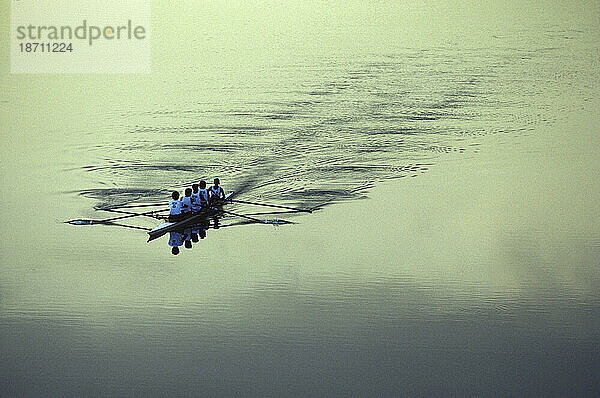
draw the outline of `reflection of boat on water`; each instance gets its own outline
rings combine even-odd
[[[234,192],[230,192],[225,197],[225,198],[205,209],[200,210],[198,213],[194,214],[183,220],[175,222],[164,222],[148,232],[149,237],[147,242],[149,242],[162,236],[168,232],[183,230],[201,222],[211,217],[215,217],[222,213],[222,206],[229,202]]]
[[[198,243],[200,239],[205,239],[207,235],[207,230],[211,228],[218,229],[218,216],[212,216],[212,226],[211,224],[211,220],[207,218],[198,221],[193,225],[188,227],[183,230],[171,231],[167,233],[169,239],[168,244],[171,248],[171,254],[178,255],[182,246],[187,249],[191,249],[194,243]],[[239,221],[238,223],[228,224],[228,226],[241,225]]]

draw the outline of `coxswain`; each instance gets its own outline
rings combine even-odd
[[[192,196],[191,198],[192,192],[192,188],[188,188],[186,189],[185,190],[185,196],[181,199],[182,204],[182,208],[181,210],[182,214],[187,215],[191,213],[192,211]]]
[[[172,199],[169,202],[169,221],[172,222],[180,220],[182,216],[182,203],[179,199],[179,194],[177,191],[173,191],[172,196],[171,194]]]
[[[219,178],[215,178],[214,181],[214,185],[209,188],[210,200],[210,202],[214,202],[220,199],[224,199],[225,197],[224,191],[222,187],[219,186],[220,182]]]

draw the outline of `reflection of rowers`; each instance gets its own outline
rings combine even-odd
[[[174,255],[180,254],[178,253],[180,252],[179,248],[183,243],[183,236],[184,235],[179,232],[170,232],[169,235],[169,240],[168,244],[172,247],[170,252]]]
[[[201,220],[197,225],[192,228],[192,242],[196,243],[200,240],[198,239],[202,239],[206,238],[206,233],[210,226],[210,221],[208,220]]]
[[[185,248],[190,249],[192,248],[192,232],[190,228],[186,229],[185,229],[183,233],[184,244]]]
[[[194,237],[195,235],[191,229],[187,229],[182,232],[169,232],[169,241],[168,243],[171,248],[171,252],[174,256],[180,253],[180,247],[183,246],[188,249],[192,249],[192,243],[195,239],[196,243],[198,241],[197,234],[195,238]]]

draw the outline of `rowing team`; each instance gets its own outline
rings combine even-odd
[[[224,191],[220,184],[219,178],[214,178],[214,185],[207,189],[205,180],[200,181],[199,184],[193,184],[191,188],[185,188],[185,196],[180,198],[179,192],[174,191],[171,196],[172,198],[169,202],[169,221],[173,222],[178,221],[187,217],[191,214],[199,211],[209,206],[216,201],[225,197]]]

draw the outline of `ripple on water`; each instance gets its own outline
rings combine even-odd
[[[92,173],[97,184],[111,187],[80,190],[78,194],[103,201],[112,195],[117,202],[132,200],[154,200],[165,195],[165,190],[203,179],[209,181],[215,176],[221,177],[226,188],[239,191],[248,199],[259,198],[295,204],[322,204],[334,199],[347,200],[363,198],[364,191],[379,181],[418,175],[449,156],[464,156],[474,152],[482,137],[494,134],[525,135],[540,123],[552,123],[552,116],[540,117],[544,105],[539,93],[559,90],[564,81],[547,78],[559,72],[572,76],[559,52],[562,33],[538,49],[521,50],[517,47],[473,48],[459,49],[442,46],[425,50],[401,49],[384,54],[371,54],[363,57],[323,59],[313,64],[273,67],[281,80],[290,78],[292,83],[276,88],[262,81],[254,83],[262,88],[263,97],[237,97],[229,103],[222,100],[206,101],[181,109],[160,108],[118,112],[107,118],[107,128],[115,137],[82,149],[98,160],[79,167],[82,172]]]

